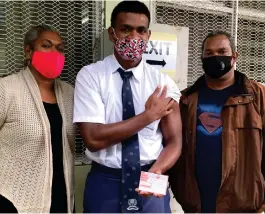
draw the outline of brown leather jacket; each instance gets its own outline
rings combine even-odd
[[[216,212],[256,212],[262,205],[264,201],[264,197],[265,153],[263,145],[265,134],[265,87],[257,82],[250,80],[242,73],[235,71],[235,75],[236,93],[228,99],[222,110],[221,115],[223,129],[222,136],[222,176],[220,189],[217,198]],[[198,89],[202,83],[204,76],[202,76],[195,84],[183,91],[180,105],[183,128],[183,147],[181,156],[174,167],[170,171],[170,176],[169,181],[176,200],[180,203],[185,212],[200,212],[200,195],[195,175],[195,156],[196,142],[195,144],[196,134]]]

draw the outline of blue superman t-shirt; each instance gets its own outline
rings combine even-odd
[[[222,90],[215,90],[208,88],[205,83],[204,85],[199,91],[198,97],[197,116],[196,144],[195,157],[195,169],[196,177],[198,184],[200,192],[201,202],[201,213],[212,213],[216,212],[216,201],[221,182],[222,166],[222,130],[221,111],[225,103],[229,97],[233,94],[234,86],[231,86]]]

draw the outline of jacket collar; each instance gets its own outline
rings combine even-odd
[[[251,84],[250,79],[248,79],[246,75],[236,70],[235,73],[235,78],[236,90],[234,95],[232,96],[236,96],[249,95],[254,94],[253,88],[252,88]],[[204,80],[205,76],[203,75],[190,87],[182,91],[182,95],[186,97],[196,92],[197,92],[204,82]]]

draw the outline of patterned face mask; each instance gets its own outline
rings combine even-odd
[[[123,39],[118,39],[115,33],[114,28],[113,30],[114,34],[116,38],[116,42],[114,47],[115,49],[122,59],[127,60],[133,61],[138,59],[142,57],[142,55],[146,49],[147,45],[147,41],[145,41],[141,39],[135,39],[127,38],[127,37]]]

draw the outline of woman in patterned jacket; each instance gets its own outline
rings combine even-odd
[[[72,122],[73,100],[73,88],[68,84],[60,80],[56,79],[61,73],[64,66],[64,47],[61,36],[51,27],[44,25],[32,27],[26,34],[24,41],[24,47],[27,64],[25,68],[18,73],[0,79],[0,182],[0,212],[3,213],[47,213],[52,212],[69,213],[73,212],[74,194],[73,178],[75,142],[75,128]]]

